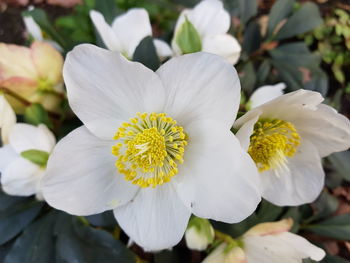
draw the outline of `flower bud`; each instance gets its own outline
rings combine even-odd
[[[208,245],[212,243],[214,239],[214,230],[209,221],[209,220],[196,217],[192,217],[189,222],[188,227],[185,233],[185,238],[187,246],[191,249],[201,251],[206,249]]]

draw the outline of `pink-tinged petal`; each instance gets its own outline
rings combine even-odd
[[[43,42],[34,42],[31,46],[31,55],[35,66],[37,70],[39,79],[47,80],[53,85],[58,83],[63,82],[62,74],[63,62],[63,58],[61,54],[54,48],[50,44]]]
[[[0,80],[6,79],[12,77],[16,77],[16,76],[35,80],[37,77],[37,72],[35,66],[33,65],[33,61],[31,57],[31,50],[27,47],[9,44],[0,43]]]
[[[279,221],[275,222],[271,222],[263,223],[257,225],[249,229],[244,235],[245,236],[258,235],[256,236],[272,235],[288,231],[292,228],[293,224],[293,219],[291,218],[286,218],[288,219],[283,219]]]

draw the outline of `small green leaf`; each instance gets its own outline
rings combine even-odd
[[[256,15],[258,10],[258,7],[257,2],[259,1],[255,1],[249,0],[250,1],[244,0],[238,0],[239,15],[244,24],[252,17]]]
[[[277,25],[290,14],[293,9],[294,0],[279,0],[277,1],[276,1],[274,5],[273,5],[269,15],[268,26],[267,35],[270,36],[273,32]]]
[[[46,166],[49,157],[49,153],[40,150],[36,150],[32,149],[34,150],[28,150],[21,153],[21,156],[26,159],[40,166]]]
[[[149,36],[146,36],[140,43],[136,48],[133,55],[133,61],[137,61],[141,63],[147,67],[155,71],[160,65],[160,61],[158,56],[154,45],[153,38]]]
[[[186,17],[184,22],[181,26],[177,34],[176,35],[176,42],[181,50],[183,54],[193,53],[196,52],[201,51],[202,47],[201,40],[199,34],[195,28],[190,21]]]
[[[30,105],[32,106],[27,107],[25,111],[24,118],[25,122],[35,125],[44,124],[51,128],[52,128],[52,125],[49,119],[48,113],[47,112],[43,107],[41,104],[36,104],[38,103],[34,104]]]
[[[335,170],[341,175],[343,179],[349,182],[350,182],[350,162],[349,164],[350,156],[350,152],[348,151],[344,151],[342,152],[334,153],[328,157],[328,158],[332,164],[334,169]]]

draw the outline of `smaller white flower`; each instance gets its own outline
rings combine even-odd
[[[277,222],[262,223],[255,226],[250,229],[240,238],[232,244],[222,243],[210,254],[204,259],[203,263],[277,263],[281,262],[296,263],[302,263],[304,259],[310,258],[315,261],[319,261],[323,259],[325,255],[325,251],[312,244],[304,238],[298,235],[288,232],[291,228],[293,224],[293,219],[284,219]]]
[[[12,127],[16,122],[16,116],[14,111],[8,102],[3,94],[0,94],[0,119],[1,139],[3,144],[7,144],[8,142],[8,137],[10,130]]]
[[[240,58],[241,47],[236,38],[228,34],[227,33],[230,27],[230,14],[224,9],[222,1],[216,0],[203,0],[192,9],[186,9],[182,11],[176,25],[172,46],[176,55],[201,51],[216,54],[225,58],[230,64],[236,64]],[[196,40],[196,45],[192,46],[191,50],[187,50],[181,43],[183,37],[188,37],[190,42]]]
[[[255,108],[272,100],[284,94],[283,90],[287,87],[285,83],[279,83],[274,85],[269,85],[263,86],[255,90],[249,99],[247,107],[250,109]]]
[[[196,217],[192,217],[189,222],[187,229],[185,233],[185,238],[188,248],[201,251],[207,249],[208,245],[212,243],[214,239],[214,230],[209,221],[209,220],[201,218]]]
[[[36,194],[38,199],[42,200],[40,182],[45,172],[47,160],[56,142],[55,138],[51,131],[44,125],[35,126],[22,123],[18,123],[13,126],[9,134],[9,143],[0,148],[0,161],[1,183],[3,190],[9,195],[28,196]]]
[[[331,107],[321,103],[324,99],[317,91],[299,90],[278,97],[249,111],[235,122],[233,127],[238,130],[236,136],[255,162],[260,172],[263,187],[262,196],[267,200],[277,205],[284,206],[288,205],[293,206],[311,202],[315,200],[324,186],[324,172],[322,167],[321,158],[336,152],[347,150],[350,146],[350,121]]]
[[[148,36],[152,36],[152,29],[148,13],[144,8],[134,8],[115,18],[111,26],[106,22],[104,16],[99,12],[94,10],[90,11],[90,17],[104,43],[109,50],[118,51],[129,59],[132,58],[137,47],[144,38]],[[154,39],[154,43],[157,54],[161,60],[162,59],[172,56],[172,51],[167,43],[159,39]]]
[[[52,40],[48,39],[45,38],[43,32],[40,27],[35,21],[32,16],[28,15],[24,15],[23,19],[26,29],[31,37],[35,40],[38,41],[46,42],[53,46],[57,51],[62,52],[63,52],[63,48],[56,42]],[[35,8],[32,6],[28,8],[28,10],[32,10]]]

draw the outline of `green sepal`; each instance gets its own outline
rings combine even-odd
[[[47,163],[49,157],[49,153],[39,150],[29,150],[21,152],[21,156],[26,159],[42,167],[45,167]]]
[[[195,227],[195,228],[198,232],[199,233],[204,234],[210,244],[211,243],[214,241],[214,232],[212,227],[208,219],[199,218],[199,217],[192,216],[188,224],[188,228]]]
[[[175,40],[177,44],[181,50],[183,54],[198,52],[202,50],[202,46],[200,37],[198,32],[192,24],[188,19],[189,18],[185,17],[185,22],[181,25],[179,30],[177,34],[176,35]]]

